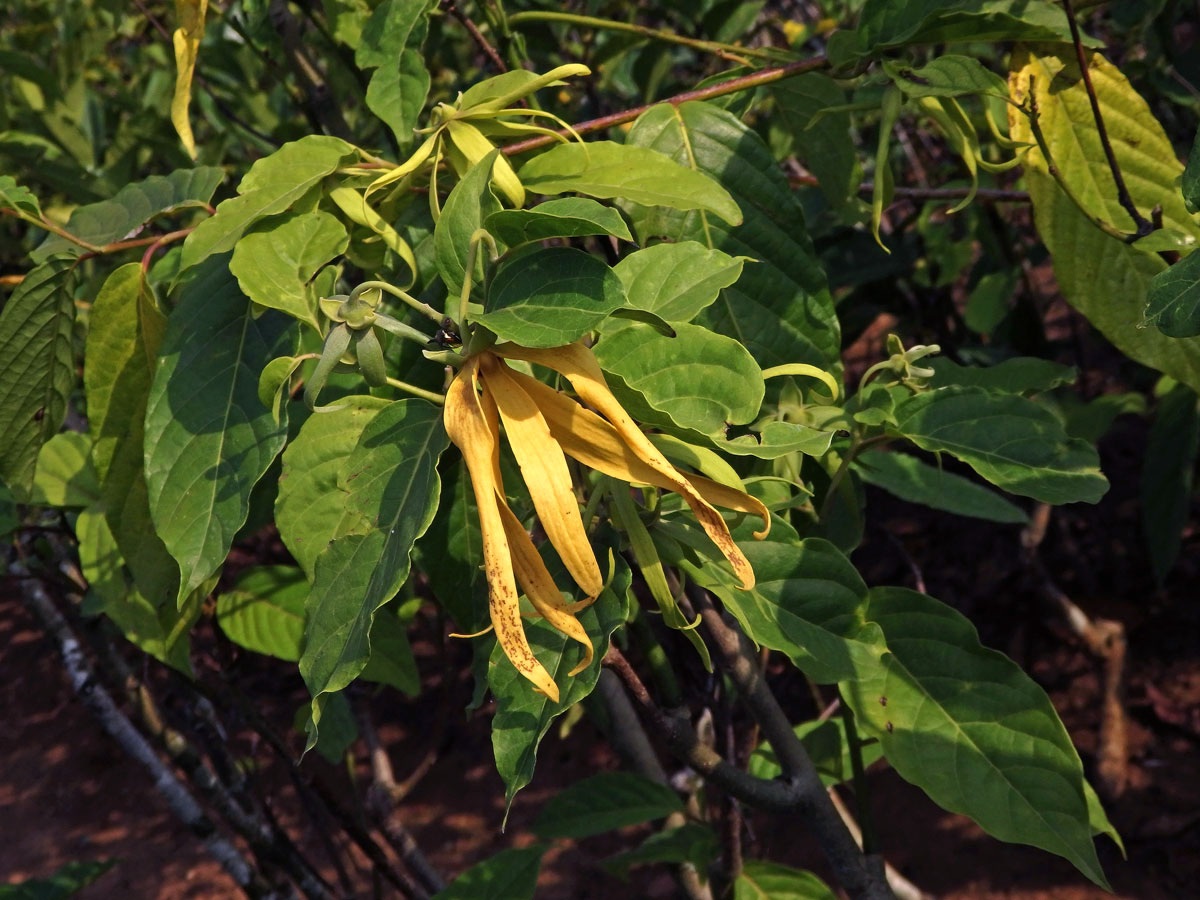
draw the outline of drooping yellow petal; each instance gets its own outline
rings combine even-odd
[[[192,84],[200,43],[204,35],[206,13],[208,0],[175,0],[176,14],[180,24],[173,34],[173,46],[176,65],[176,77],[174,93],[171,105],[171,120],[189,156],[194,160],[197,156],[194,138],[189,118]]]
[[[681,494],[708,535],[732,566],[744,589],[752,589],[756,581],[752,567],[733,539],[725,522],[716,510],[682,474],[678,472],[654,445],[649,441],[608,388],[599,365],[591,351],[580,342],[557,348],[526,348],[511,344],[498,345],[493,350],[500,355],[539,364],[558,372],[568,379],[579,397],[606,418],[633,452],[667,481],[667,487]]]
[[[507,436],[543,528],[571,576],[589,597],[595,597],[603,588],[603,578],[583,525],[570,474],[562,449],[554,439],[537,405],[512,377],[512,372],[505,363],[488,353],[480,355],[480,369],[485,390],[496,403]]]
[[[493,462],[493,454],[498,442],[498,434],[490,425],[476,393],[477,359],[467,361],[447,392],[444,414],[444,422],[448,436],[461,451],[470,476],[477,505],[483,540],[484,567],[489,588],[489,612],[498,640],[506,655],[520,673],[556,703],[559,699],[559,691],[555,682],[534,655],[525,636],[514,577],[511,554],[504,524]]]
[[[453,145],[464,157],[467,169],[477,164],[496,148],[474,125],[458,119],[452,119],[447,122],[447,130]],[[492,173],[492,181],[516,209],[524,206],[525,196],[523,185],[505,156],[501,154],[496,158]],[[465,170],[459,172],[460,177],[467,175]]]
[[[375,192],[402,179],[406,176],[418,170],[434,153],[435,149],[442,139],[441,129],[438,129],[425,140],[409,158],[395,168],[389,170],[370,184],[365,192],[364,200],[368,199]]]

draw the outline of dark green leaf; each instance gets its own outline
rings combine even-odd
[[[520,169],[520,179],[528,191],[541,194],[580,193],[603,199],[620,198],[647,206],[661,206],[681,210],[705,210],[734,225],[742,223],[742,216],[737,204],[726,189],[707,173],[679,164],[660,153],[634,143],[619,144],[609,141],[560,144],[530,160]]]
[[[559,791],[544,805],[532,830],[541,839],[586,837],[628,826],[663,818],[683,809],[683,802],[677,792],[668,786],[633,773],[611,772],[594,775]]]
[[[366,681],[388,685],[411,696],[416,696],[420,687],[419,675],[404,623],[394,612],[384,610],[373,622],[370,633],[370,656],[359,677]]]
[[[540,844],[525,848],[505,850],[472,867],[460,875],[446,888],[434,896],[433,900],[533,900],[539,874],[542,856],[546,848]]]
[[[631,242],[633,238],[619,211],[585,197],[575,197],[545,201],[530,209],[499,210],[487,216],[484,225],[499,241],[512,247],[535,241],[559,237],[576,237],[592,235],[611,235]]]
[[[357,159],[357,152],[353,146],[338,138],[321,135],[310,135],[285,145],[274,153],[255,162],[237,187],[238,195],[219,204],[215,215],[201,222],[184,242],[180,266],[181,272],[198,264],[212,255],[232,250],[245,231],[258,219],[285,211],[340,166]]]
[[[716,300],[721,290],[735,283],[741,275],[747,257],[732,257],[718,250],[710,250],[696,241],[684,241],[679,243],[662,243],[636,252],[623,259],[614,269],[624,285],[630,306],[652,312],[669,322],[689,322]]]
[[[1061,385],[1074,383],[1078,376],[1077,370],[1073,367],[1034,357],[1018,357],[985,367],[962,366],[944,357],[933,357],[922,361],[922,365],[927,365],[936,372],[932,382],[938,388],[956,385],[973,386],[1001,393],[1023,394],[1047,391]]]
[[[1147,442],[1141,477],[1142,523],[1155,579],[1161,584],[1175,563],[1182,541],[1182,533],[1190,518],[1194,470],[1200,442],[1200,413],[1196,392],[1183,385],[1177,385],[1161,399]]]
[[[437,267],[450,297],[457,298],[461,290],[469,256],[471,236],[481,227],[488,216],[502,209],[490,186],[492,168],[500,151],[494,151],[470,169],[455,186],[444,204],[435,228],[433,241]],[[487,246],[483,245],[478,252],[477,261],[486,260]],[[475,284],[480,283],[476,273]]]
[[[183,208],[207,205],[225,173],[218,167],[203,166],[190,169],[179,169],[166,176],[156,175],[125,186],[110,199],[81,207],[72,213],[65,227],[67,232],[90,244],[98,246],[135,237],[153,217]],[[35,250],[35,257],[41,259],[58,252],[82,252],[78,244],[57,235],[51,235]]]
[[[72,336],[75,322],[74,259],[58,257],[41,264],[26,275],[0,311],[0,435],[0,479],[9,486],[18,500],[27,501],[39,452],[43,444],[59,430],[65,418],[69,396],[76,382]]]
[[[743,343],[758,363],[765,367],[800,361],[829,368],[840,366],[840,331],[825,278],[805,228],[803,212],[769,149],[754,132],[727,111],[698,102],[687,102],[678,107],[660,104],[641,116],[627,136],[628,142],[659,150],[681,164],[691,165],[727,186],[745,217],[745,224],[732,229],[704,212],[679,213],[657,210],[634,210],[634,229],[643,243],[656,234],[675,240],[695,240],[733,256],[747,256],[759,261],[745,269],[738,283],[722,291],[721,300],[703,312],[700,322]]]
[[[861,732],[880,741],[886,757],[901,776],[919,786],[944,809],[970,816],[988,833],[1001,840],[1033,845],[1067,858],[1089,878],[1108,890],[1094,847],[1081,762],[1046,693],[1004,655],[981,646],[974,626],[955,610],[923,594],[900,588],[874,588],[869,593],[866,616],[883,630],[888,652],[857,671],[856,680],[841,684],[842,695],[853,708]]]
[[[1010,312],[1009,302],[1019,279],[1019,271],[1013,268],[997,272],[991,272],[982,276],[968,297],[963,319],[971,330],[983,334],[991,334],[1008,316]]]
[[[443,490],[436,515],[426,534],[416,546],[418,565],[425,572],[435,596],[453,618],[460,633],[476,633],[488,625],[486,580],[483,571],[483,542],[475,498],[465,466],[459,461],[443,472]]]
[[[1185,203],[1188,211],[1193,214],[1200,213],[1200,130],[1198,130],[1193,142],[1182,177],[1181,187]]]
[[[413,132],[430,87],[430,74],[420,50],[428,31],[428,16],[431,6],[430,0],[386,0],[377,6],[365,27],[356,49],[356,63],[362,69],[373,69],[365,97],[368,108],[391,128],[399,144],[404,147],[413,140]]]
[[[372,418],[338,473],[338,488],[344,492],[346,513],[331,544],[317,558],[314,584],[307,605],[308,618],[300,670],[313,697],[308,747],[314,745],[326,696],[342,690],[362,672],[372,652],[369,637],[377,610],[395,595],[408,577],[412,544],[423,534],[432,519],[441,487],[435,466],[447,443],[440,408],[422,400],[402,400],[388,405]]]
[[[115,860],[101,860],[97,861],[74,861],[66,863],[47,879],[29,879],[21,882],[0,885],[0,900],[64,900],[74,895],[101,876],[115,864]]]
[[[1022,524],[1028,521],[1025,511],[995,493],[963,477],[928,464],[908,454],[884,452],[872,452],[856,459],[856,470],[863,481],[881,488],[905,500],[952,513],[996,522]]]
[[[353,711],[347,698],[342,694],[330,694],[326,700],[321,731],[313,749],[332,765],[345,765],[346,753],[358,737],[358,728]],[[297,712],[294,722],[297,731],[303,731],[308,718],[309,709],[301,707]]]
[[[770,87],[770,92],[775,101],[778,123],[785,131],[798,158],[817,179],[819,188],[833,209],[847,209],[855,197],[860,181],[861,171],[851,130],[851,119],[848,111],[823,113],[829,109],[846,104],[846,93],[838,83],[823,73],[811,72],[777,82]],[[819,112],[822,116],[813,122]]]
[[[718,851],[717,837],[709,826],[692,821],[681,826],[652,834],[636,848],[602,860],[600,864],[607,872],[619,878],[625,879],[631,867],[650,863],[690,863],[701,873],[707,872]]]
[[[953,97],[969,94],[992,92],[1007,97],[1007,84],[1003,78],[988,69],[976,58],[962,55],[949,54],[936,57],[924,66],[912,67],[898,60],[882,60],[884,71],[909,98],[928,97]]]
[[[594,329],[615,310],[626,303],[625,293],[618,275],[599,258],[574,248],[550,247],[519,256],[503,265],[489,286],[485,313],[474,318],[495,333],[501,341],[511,341],[526,347],[556,347],[571,343]]]
[[[1081,440],[1068,438],[1060,421],[1047,409],[1019,395],[992,393],[977,387],[949,387],[918,394],[896,407],[896,434],[907,438],[926,451],[950,453],[970,465],[978,474],[1002,489],[1049,503],[1097,502],[1106,491],[1109,484],[1100,471],[1096,450]]]
[[[1200,253],[1193,252],[1151,279],[1147,294],[1145,315],[1148,324],[1153,324],[1165,335],[1176,338],[1186,338],[1200,335]]]
[[[248,513],[250,492],[283,447],[287,434],[286,416],[279,423],[259,401],[257,391],[258,374],[270,359],[295,352],[298,328],[295,322],[272,310],[256,318],[250,300],[242,294],[227,267],[228,256],[208,260],[184,288],[163,337],[160,360],[149,394],[145,423],[145,475],[154,527],[179,565],[181,576],[178,594],[180,601],[218,569]]]
[[[747,860],[733,885],[733,900],[836,900],[837,895],[818,877],[811,872],[794,869],[780,864],[756,860]]]

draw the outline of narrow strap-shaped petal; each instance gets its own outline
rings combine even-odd
[[[512,344],[500,345],[493,349],[497,354],[539,364],[558,372],[568,379],[578,396],[609,421],[632,451],[653,469],[668,480],[670,489],[681,494],[706,532],[732,566],[744,589],[752,589],[756,581],[752,567],[733,539],[725,522],[716,510],[646,437],[608,388],[599,365],[591,351],[580,342],[561,347],[545,349],[520,347]]]
[[[603,589],[603,578],[583,525],[570,474],[562,449],[554,439],[538,406],[513,378],[507,364],[490,354],[480,355],[480,369],[485,390],[495,402],[511,447],[544,530],[572,577],[588,596],[595,597]]]
[[[506,655],[520,673],[556,703],[559,699],[559,690],[553,679],[533,654],[524,632],[509,546],[501,513],[493,464],[493,451],[499,437],[489,425],[476,393],[477,360],[468,360],[448,390],[444,412],[444,421],[448,437],[459,447],[468,470],[477,504],[483,540],[484,567],[489,588],[489,612],[498,640]]]
[[[448,133],[455,147],[465,158],[469,168],[483,161],[496,147],[475,126],[459,119],[451,119],[447,124]],[[525,195],[524,189],[518,177],[505,156],[501,154],[496,157],[491,175],[493,182],[515,208],[520,208],[524,205]],[[465,170],[459,176],[465,176]]]
[[[588,467],[622,481],[647,484],[663,489],[676,490],[672,480],[636,456],[609,422],[552,388],[519,372],[511,371],[511,375],[535,402],[549,426],[552,435],[565,453]],[[709,504],[761,517],[764,528],[754,533],[760,541],[768,535],[771,515],[763,503],[751,495],[702,476],[679,472]]]

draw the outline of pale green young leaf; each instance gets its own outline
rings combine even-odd
[[[253,306],[227,268],[228,256],[209,260],[185,287],[168,322],[147,404],[145,424],[145,475],[154,527],[181,568],[180,601],[217,570],[247,516],[251,490],[283,447],[287,433],[286,414],[279,423],[257,398],[258,374],[272,357],[294,353],[299,329],[294,321],[273,310],[256,317]]]
[[[1049,503],[1096,502],[1107,492],[1108,482],[1099,469],[1097,450],[1082,440],[1067,437],[1060,420],[1046,408],[1018,395],[992,393],[981,388],[956,386],[923,392],[896,406],[896,425],[889,430],[930,452],[947,452],[968,464],[984,478],[1004,490]]]
[[[328,262],[344,253],[349,243],[349,238],[341,222],[331,214],[318,210],[278,218],[242,238],[235,247],[229,266],[244,293],[258,304],[284,312],[320,331],[317,300],[311,283],[319,270]]]
[[[363,670],[371,654],[370,633],[378,609],[395,595],[409,575],[411,547],[430,525],[441,489],[436,469],[438,459],[448,443],[439,407],[422,400],[403,400],[389,404],[372,418],[338,472],[338,489],[343,492],[347,514],[333,540],[317,558],[313,587],[308,600],[304,649],[299,668],[313,697],[309,730],[309,749],[315,743],[326,696],[346,688]]]
[[[572,197],[545,201],[529,209],[507,209],[494,212],[487,216],[482,225],[499,241],[512,247],[536,241],[559,237],[574,237],[594,235],[611,235],[631,242],[633,238],[619,211],[585,197]]]
[[[217,601],[217,621],[226,637],[243,648],[292,662],[300,659],[305,617],[305,603],[309,587],[303,571],[297,567],[273,565],[251,567],[241,572],[228,591],[219,594]]]
[[[1064,857],[1095,883],[1109,889],[1094,847],[1082,765],[1071,740],[1044,691],[1006,656],[981,646],[974,626],[962,615],[931,597],[903,588],[873,588],[869,594],[865,615],[883,630],[888,652],[841,685],[842,696],[852,706],[861,732],[880,741],[887,759],[903,778],[918,785],[944,809],[972,817],[986,832],[1001,840],[1032,845]]]
[[[801,362],[832,369],[840,366],[840,330],[822,267],[818,261],[804,223],[804,213],[767,145],[749,128],[729,112],[695,101],[675,107],[669,104],[656,105],[640,117],[627,136],[628,142],[665,153],[678,163],[718,179],[730,191],[746,222],[733,228],[704,211],[683,212],[659,209],[633,209],[634,229],[643,245],[654,235],[676,240],[693,240],[733,256],[746,256],[759,261],[747,267],[735,284],[723,290],[718,302],[704,310],[698,322],[742,342],[762,367]]]
[[[570,247],[548,247],[519,256],[501,267],[489,285],[484,313],[473,318],[494,332],[500,340],[513,342],[526,347],[556,347],[568,344],[597,328],[612,312],[626,304],[625,292],[618,276],[598,257]]]
[[[76,381],[72,339],[75,321],[74,260],[57,256],[31,270],[13,292],[0,311],[0,432],[5,438],[0,444],[0,480],[9,486],[17,500],[28,501],[37,458],[42,445],[60,429],[66,415],[68,399]]]
[[[504,850],[475,865],[461,874],[444,889],[435,895],[431,900],[533,900],[537,884],[542,856],[547,848],[543,845],[534,845],[529,847]]]
[[[629,772],[609,772],[593,775],[554,794],[543,807],[532,829],[536,836],[545,840],[557,838],[582,838],[625,827],[664,818],[683,809],[682,799],[672,787]]]
[[[689,322],[716,300],[721,290],[735,283],[741,275],[743,266],[749,259],[745,257],[732,257],[719,250],[710,249],[695,241],[683,241],[678,243],[662,243],[635,252],[624,258],[614,269],[624,285],[630,306],[652,312],[669,322]]]
[[[1025,524],[1029,519],[1022,509],[994,492],[959,475],[928,464],[908,454],[874,451],[855,459],[855,470],[863,481],[881,488],[902,499],[951,513],[1002,523]]]
[[[1161,584],[1174,565],[1181,547],[1183,532],[1190,519],[1195,465],[1200,443],[1200,411],[1196,392],[1185,385],[1177,385],[1160,400],[1146,444],[1140,482],[1143,530],[1155,579]]]
[[[619,144],[609,141],[561,144],[533,158],[520,169],[520,177],[527,190],[540,194],[580,193],[603,199],[619,198],[646,206],[662,206],[680,210],[704,210],[735,226],[742,222],[742,215],[735,200],[719,182],[705,173],[683,165],[652,149],[631,143]]]
[[[795,869],[776,863],[757,860],[746,860],[733,885],[733,900],[836,900],[837,895],[816,875],[808,871]]]

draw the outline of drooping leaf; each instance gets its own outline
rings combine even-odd
[[[170,109],[171,120],[188,155],[193,159],[198,155],[189,116],[193,79],[200,45],[205,33],[205,22],[208,0],[176,0],[175,7],[178,26],[172,34],[176,69],[175,87]]]
[[[323,726],[312,749],[332,765],[345,765],[346,753],[358,738],[358,726],[349,701],[344,694],[329,694],[324,707]],[[297,710],[293,724],[297,731],[303,731],[308,720],[309,709],[303,706]]]
[[[100,499],[100,489],[90,457],[91,442],[87,435],[68,431],[55,435],[41,448],[36,465],[31,502],[36,505],[59,507],[79,507],[91,505]]]
[[[95,439],[90,454],[102,486],[104,514],[140,595],[156,608],[177,600],[179,568],[152,524],[144,469],[144,424],[147,401],[166,321],[156,304],[140,264],[133,261],[111,272],[92,305],[85,351],[84,378],[90,431]]]
[[[745,269],[736,284],[724,289],[718,302],[704,311],[698,321],[743,343],[761,367],[803,362],[827,368],[840,367],[840,331],[824,275],[804,225],[804,214],[768,148],[754,132],[728,112],[697,101],[674,107],[666,103],[652,108],[640,117],[627,136],[628,142],[663,152],[682,165],[691,165],[727,186],[745,218],[743,225],[731,228],[704,211],[682,213],[665,210],[633,210],[634,229],[643,243],[656,234],[675,240],[694,240],[733,256],[747,256],[759,261]]]
[[[305,616],[304,608],[309,586],[303,571],[297,567],[272,565],[251,567],[241,572],[228,591],[220,594],[217,601],[217,621],[226,636],[241,647],[288,661],[296,661],[300,658]]]
[[[338,489],[338,474],[370,421],[389,401],[364,395],[345,397],[338,402],[339,409],[310,416],[282,455],[282,472],[275,507],[275,520],[282,540],[310,579],[314,576],[316,559],[338,532],[341,523],[346,514],[344,493]]]
[[[1136,361],[1166,373],[1195,389],[1200,389],[1200,338],[1173,339],[1152,328],[1140,327],[1152,278],[1167,267],[1159,256],[1105,234],[1077,209],[1048,173],[1045,159],[1035,147],[1025,156],[1025,172],[1039,235],[1051,253],[1056,279],[1067,301],[1089,319],[1119,350]],[[1069,48],[1058,55],[1038,55],[1024,49],[1014,54],[1009,82],[1013,99],[1020,103],[1028,97],[1031,79],[1036,93],[1042,129],[1058,169],[1086,210],[1122,230],[1133,231],[1133,221],[1120,205],[1074,56]],[[1164,227],[1200,239],[1200,226],[1188,211],[1177,185],[1182,171],[1171,144],[1151,110],[1120,71],[1097,53],[1089,61],[1089,71],[1109,132],[1113,150],[1135,204],[1145,217],[1161,203]],[[1010,108],[1010,135],[1015,141],[1033,141],[1025,114]]]
[[[448,442],[439,408],[423,400],[403,400],[389,404],[372,418],[338,473],[338,487],[344,494],[347,514],[329,546],[317,557],[313,587],[308,602],[304,649],[299,668],[313,697],[308,747],[315,743],[325,696],[342,690],[361,673],[371,654],[369,635],[378,609],[395,595],[408,577],[412,544],[423,534],[432,519],[441,487],[435,465]]]
[[[635,866],[653,863],[690,863],[700,872],[707,872],[718,851],[719,845],[716,835],[709,826],[694,822],[689,822],[681,826],[652,834],[636,848],[602,860],[600,864],[606,871],[618,878],[625,879],[629,869]]]
[[[219,204],[215,215],[201,222],[184,242],[179,268],[182,272],[204,261],[211,255],[231,250],[249,227],[260,218],[284,212],[340,166],[352,161],[358,156],[355,147],[338,138],[321,135],[309,135],[285,145],[274,153],[255,162],[238,185],[238,195]]]
[[[527,620],[526,633],[533,652],[560,687],[560,701],[556,703],[546,696],[533,691],[525,678],[511,663],[498,643],[494,649],[488,671],[488,683],[498,704],[492,725],[492,741],[497,769],[506,785],[506,800],[510,805],[515,794],[532,780],[538,746],[555,718],[592,692],[599,676],[602,658],[607,651],[612,631],[624,621],[624,594],[631,582],[631,572],[617,556],[615,577],[593,604],[576,615],[593,642],[595,654],[592,664],[574,676],[567,675],[579,661],[584,651],[580,645],[540,619]],[[550,563],[552,573],[562,565],[555,560]]]
[[[485,312],[474,319],[491,330],[503,341],[511,341],[526,347],[557,347],[571,343],[594,329],[615,310],[626,304],[625,292],[619,278],[603,261],[588,253],[570,247],[548,247],[519,256],[501,267],[489,286]]]
[[[744,347],[737,341],[696,325],[678,324],[675,338],[665,337],[646,325],[630,324],[606,334],[596,347],[597,358],[604,369],[640,395],[650,407],[678,426],[712,436],[723,437],[727,426],[745,424],[753,420],[762,404],[764,385],[760,369]],[[645,420],[642,410],[631,409],[632,414]]]
[[[60,429],[66,415],[68,398],[76,382],[72,341],[75,318],[73,259],[58,257],[41,264],[27,274],[0,311],[0,432],[5,438],[0,444],[0,479],[10,487],[18,500],[27,501],[32,484],[37,457],[43,444]]]
[[[987,367],[962,366],[944,357],[931,357],[921,362],[936,372],[931,383],[937,387],[944,387],[953,385],[974,386],[997,392],[1022,394],[1046,391],[1061,385],[1074,383],[1078,375],[1077,370],[1073,367],[1034,357],[1016,357]]]
[[[1189,522],[1195,464],[1200,442],[1200,411],[1196,391],[1182,385],[1177,385],[1161,399],[1148,437],[1141,475],[1142,525],[1155,578],[1161,584],[1173,566],[1180,550],[1183,530]]]
[[[733,900],[834,900],[837,896],[819,877],[808,871],[794,869],[780,864],[757,860],[746,860],[733,886]]]
[[[237,277],[241,289],[250,299],[263,306],[280,310],[320,330],[316,291],[311,283],[319,270],[328,262],[344,253],[349,243],[349,238],[342,224],[331,214],[319,210],[280,218],[271,222],[269,227],[256,230],[238,241],[229,264],[230,271]]]
[[[818,538],[809,538],[797,544],[750,541],[738,543],[753,567],[757,583],[751,591],[738,590],[729,579],[712,566],[698,569],[685,563],[684,567],[696,582],[716,594],[756,643],[784,653],[814,682],[830,683],[853,676],[861,668],[869,668],[884,649],[881,633],[865,616],[867,589],[858,572],[833,544]]]
[[[793,731],[803,744],[824,785],[831,787],[853,778],[853,766],[843,718],[837,716],[830,719],[808,721],[794,727]],[[756,777],[769,780],[779,777],[783,772],[775,753],[769,743],[764,742],[752,753],[746,769]],[[882,748],[874,741],[861,747],[862,764],[864,768],[883,757]]]
[[[721,290],[735,283],[741,275],[747,257],[731,257],[719,250],[712,250],[695,241],[684,241],[677,243],[662,243],[633,253],[623,259],[614,269],[624,285],[630,306],[652,312],[671,323],[689,322],[716,300]]]
[[[500,210],[501,206],[490,188],[492,169],[499,151],[490,154],[463,176],[447,198],[435,227],[433,241],[438,272],[444,281],[449,296],[457,297],[461,290],[469,256],[471,237],[481,227],[488,216]],[[485,244],[478,252],[477,261],[484,259],[488,249]]]
[[[90,244],[99,246],[136,237],[146,224],[159,215],[208,204],[225,173],[218,167],[203,166],[177,170],[165,176],[157,175],[124,186],[110,199],[80,207],[73,211],[65,227],[66,231]],[[43,259],[53,253],[68,252],[81,253],[82,247],[58,235],[50,235],[37,247],[35,258]]]
[[[634,240],[618,210],[585,197],[572,197],[545,201],[529,209],[508,209],[491,213],[484,221],[484,227],[501,242],[511,247],[555,237],[575,237],[593,235],[612,235],[627,241]]]
[[[431,900],[533,900],[541,864],[541,860],[546,848],[542,845],[534,845],[526,848],[504,850],[465,871],[443,890],[434,896]]]
[[[581,838],[666,817],[674,812],[683,810],[683,802],[678,793],[669,786],[630,772],[609,772],[591,776],[556,793],[543,807],[533,827],[534,834],[545,840],[556,838]]]
[[[1018,395],[993,393],[977,387],[950,387],[919,393],[896,407],[894,432],[930,452],[946,451],[971,466],[978,474],[1002,489],[1049,503],[1097,502],[1107,490],[1108,482],[1099,470],[1099,458],[1094,448],[1081,440],[1067,437],[1060,420],[1044,407]]]
[[[1168,337],[1188,338],[1200,335],[1200,253],[1193,252],[1152,278],[1147,292],[1145,316],[1148,324],[1152,324]]]
[[[227,268],[228,256],[209,260],[184,288],[163,336],[160,362],[150,389],[145,418],[145,474],[153,525],[180,567],[180,600],[207,579],[224,560],[234,536],[248,517],[250,491],[283,447],[287,433],[286,416],[278,423],[257,397],[258,372],[274,357],[295,352],[298,328],[294,321],[273,310],[255,318],[254,309]]]
[[[609,141],[560,144],[530,160],[520,169],[520,179],[528,191],[543,194],[580,193],[603,199],[620,198],[646,206],[661,206],[679,210],[705,210],[732,225],[740,224],[743,219],[738,204],[721,184],[707,173],[682,165],[647,147],[632,143],[620,144]]]
[[[1024,523],[1029,520],[1023,510],[990,490],[956,474],[928,464],[908,454],[883,452],[871,452],[855,460],[855,469],[864,482],[875,485],[902,499],[952,513],[1002,523]]]
[[[906,96],[911,98],[928,97],[952,97],[989,92],[1007,96],[1007,85],[1004,78],[989,70],[976,58],[962,55],[949,54],[936,57],[924,66],[912,67],[896,60],[883,60],[882,65],[887,74]]]
[[[1094,847],[1081,761],[1045,692],[1004,655],[981,646],[974,626],[962,615],[931,597],[904,588],[874,588],[869,592],[866,616],[883,630],[888,652],[840,687],[864,734],[879,739],[888,760],[901,776],[920,787],[944,809],[970,816],[987,832],[1000,840],[1033,845],[1067,858],[1087,877],[1108,890]]]
[[[376,616],[372,624],[370,634],[370,655],[365,666],[359,676],[364,681],[388,685],[410,696],[416,696],[420,688],[420,678],[405,624],[395,612],[385,609]]]

